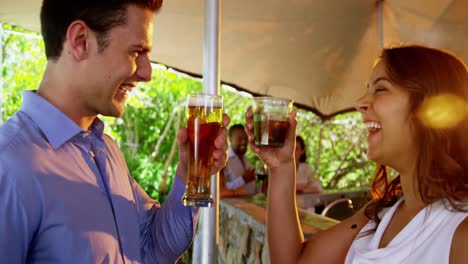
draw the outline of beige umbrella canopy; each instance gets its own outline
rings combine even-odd
[[[358,0],[223,0],[221,4],[220,78],[222,82],[252,93],[291,98],[300,106],[313,111],[324,118],[352,109],[354,100],[362,94],[371,68],[381,46],[403,43],[423,44],[449,50],[459,55],[464,61],[468,61],[468,0]],[[154,49],[151,55],[152,60],[197,76],[203,74],[204,0],[166,0],[161,11],[155,17]],[[40,31],[39,14],[41,0],[0,0],[0,21],[10,23],[36,31]]]

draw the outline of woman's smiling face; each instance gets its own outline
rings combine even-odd
[[[368,133],[367,137],[368,149],[367,154],[369,159],[381,164],[389,166],[396,169],[405,168],[413,164],[409,163],[415,161],[417,151],[413,133],[411,128],[410,107],[409,101],[410,97],[409,92],[403,87],[391,82],[386,72],[385,63],[381,60],[374,68],[371,74],[367,92],[356,103],[356,109],[361,112]]]

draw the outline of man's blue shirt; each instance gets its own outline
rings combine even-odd
[[[103,133],[104,125],[97,117],[89,131],[84,131],[63,113],[43,98],[31,91],[24,91],[22,109],[0,127],[0,263],[174,263],[187,248],[192,240],[198,211],[182,205],[180,200],[186,187],[176,176],[171,192],[163,206],[151,199],[130,175],[124,158],[116,143],[108,136]]]

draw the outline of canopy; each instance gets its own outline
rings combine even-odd
[[[468,61],[468,0],[359,0],[226,0],[221,2],[220,78],[222,82],[251,93],[269,95],[293,99],[297,105],[313,111],[324,118],[353,109],[354,100],[363,93],[371,69],[381,47],[400,43],[423,44],[449,50],[460,56],[464,61]],[[156,14],[154,40],[154,48],[151,54],[151,60],[191,74],[201,76],[203,72],[203,62],[204,0],[165,0],[161,12]],[[39,13],[41,0],[0,0],[0,21],[9,23],[40,32]]]

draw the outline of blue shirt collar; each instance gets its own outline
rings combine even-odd
[[[82,132],[82,129],[60,110],[45,99],[37,94],[36,91],[23,91],[23,102],[21,110],[29,116],[37,125],[44,134],[48,141],[54,149],[56,149],[80,132]],[[91,127],[91,129],[97,136],[102,137],[104,126],[101,120],[96,118]]]

